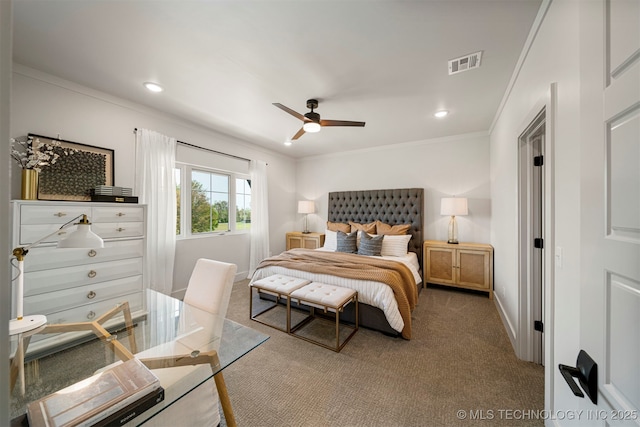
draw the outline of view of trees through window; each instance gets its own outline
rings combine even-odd
[[[251,184],[250,180],[238,178],[236,178],[236,226],[238,230],[243,229],[249,229],[251,221]]]
[[[232,231],[232,224],[229,219],[231,215],[235,215],[235,230],[249,230],[251,221],[251,185],[250,180],[242,178],[235,178],[232,182],[232,177],[225,174],[194,169],[190,170],[191,178],[191,191],[190,200],[191,208],[190,223],[186,226],[191,229],[191,234]],[[182,187],[180,181],[181,171],[178,167],[175,171],[176,176],[177,218],[176,231],[177,235],[181,235],[181,218],[184,213],[181,207],[181,191]],[[230,186],[231,182],[235,183],[235,193],[231,192]],[[230,209],[230,200],[235,203],[235,209]]]

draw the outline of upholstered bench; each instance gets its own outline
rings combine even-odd
[[[358,296],[355,290],[317,282],[312,282],[295,290],[290,293],[289,305],[288,309],[290,310],[290,300],[294,300],[300,305],[304,305],[309,306],[310,314],[307,318],[294,327],[290,329],[290,334],[297,337],[332,350],[339,352],[353,336],[359,327],[358,321],[359,317],[358,312]],[[335,331],[336,341],[335,346],[331,346],[310,337],[299,334],[299,331],[308,323],[316,318],[314,309],[322,309],[325,313],[330,312],[335,313]],[[340,344],[340,314],[347,305],[353,302],[355,305],[355,327],[343,325],[345,328],[352,329],[351,333]]]
[[[285,332],[290,333],[291,327],[290,293],[310,283],[310,280],[291,277],[284,275],[273,275],[255,281],[249,284],[250,296],[250,318],[255,321]],[[281,328],[258,318],[257,317],[278,306],[278,301],[282,298],[286,298],[286,324],[285,328]],[[253,312],[253,288],[259,293],[269,294],[276,297],[275,303],[269,306],[263,310],[255,314]]]

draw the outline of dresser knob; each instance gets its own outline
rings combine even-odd
[[[96,294],[94,291],[90,291],[87,295],[88,300],[89,299],[91,299],[95,298]]]
[[[65,231],[60,231],[56,234],[59,236],[67,234],[67,232]]]
[[[116,214],[117,216],[121,217],[127,215],[124,213],[120,212]]]
[[[59,213],[55,213],[54,216],[61,217],[66,216],[67,214],[63,212],[57,212]]]
[[[120,232],[125,231],[125,229],[120,227],[121,228],[117,228],[116,231]]]
[[[94,257],[98,254],[97,253],[96,251],[92,249],[92,250],[89,251],[88,254],[89,257]]]
[[[90,278],[94,278],[97,274],[97,272],[93,270],[92,270],[88,273],[88,277]]]
[[[96,314],[94,313],[96,312],[90,311],[87,315],[87,319],[91,320],[92,319],[94,318]]]

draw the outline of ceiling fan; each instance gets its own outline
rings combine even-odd
[[[306,132],[313,133],[320,131],[321,127],[330,126],[349,126],[364,127],[366,122],[335,120],[327,120],[321,119],[319,114],[313,111],[318,107],[318,101],[315,99],[308,99],[306,105],[311,111],[303,115],[279,103],[273,103],[273,105],[279,108],[304,122],[303,127],[290,139],[296,140]]]

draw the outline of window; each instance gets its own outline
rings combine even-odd
[[[177,216],[176,235],[184,237],[232,232],[244,232],[250,230],[251,216],[251,193],[250,180],[242,174],[223,172],[179,163],[175,171],[177,184],[176,193],[178,209]],[[188,189],[186,183],[190,183]]]
[[[240,178],[236,178],[236,225],[237,229],[249,230],[251,222],[251,181],[248,179]]]

